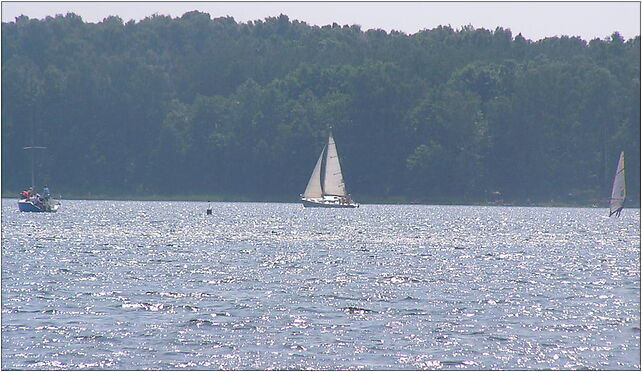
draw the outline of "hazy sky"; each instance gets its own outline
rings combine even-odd
[[[41,19],[45,17],[73,12],[79,15],[87,22],[100,22],[109,15],[118,15],[126,22],[132,19],[138,21],[155,13],[179,17],[187,11],[196,10],[209,13],[211,17],[232,16],[238,23],[286,14],[292,20],[300,20],[312,25],[326,25],[335,22],[341,25],[359,24],[363,30],[380,28],[389,31],[394,29],[411,34],[423,29],[431,29],[441,25],[451,25],[454,29],[466,25],[493,30],[498,26],[510,29],[514,35],[520,33],[527,39],[536,40],[551,36],[579,36],[584,39],[605,38],[617,30],[626,40],[640,34],[640,2],[395,2],[186,2],[10,2],[2,1],[2,22],[9,22],[21,15]]]

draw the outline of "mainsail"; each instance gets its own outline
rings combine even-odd
[[[610,215],[622,208],[626,197],[625,179],[624,166],[624,152],[621,152],[616,173],[614,179],[610,203]]]
[[[323,190],[324,194],[328,195],[343,196],[347,195],[343,179],[336,146],[332,134],[330,134],[328,139],[326,163],[325,164],[325,170]]]
[[[313,171],[303,195],[306,198],[317,198],[321,197],[323,193],[321,186],[321,166],[325,150],[325,146],[321,153]]]

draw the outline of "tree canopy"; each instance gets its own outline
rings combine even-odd
[[[81,195],[240,195],[248,198],[294,200],[302,192],[331,127],[336,138],[347,186],[356,200],[416,200],[426,202],[483,202],[499,195],[506,200],[606,202],[620,151],[626,151],[628,197],[640,203],[640,36],[625,41],[619,33],[588,42],[576,37],[553,37],[533,42],[500,27],[494,30],[442,26],[410,35],[395,31],[363,30],[355,25],[311,26],[283,15],[245,23],[194,11],[177,18],[154,15],[136,23],[111,16],[98,23],[87,23],[73,13],[37,20],[22,16],[2,25],[2,189],[14,192],[30,185],[30,160],[23,147],[31,145],[47,146],[46,156],[38,157],[38,179],[58,191]]]

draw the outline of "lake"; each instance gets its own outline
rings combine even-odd
[[[207,202],[64,201],[59,213],[19,213],[14,199],[2,199],[2,369],[126,369],[225,369],[406,370],[429,369],[587,369],[640,370],[640,209],[625,209],[620,218],[609,218],[607,209],[401,205],[363,205],[358,209],[305,209],[299,204],[273,203],[212,203],[213,215],[206,216]]]

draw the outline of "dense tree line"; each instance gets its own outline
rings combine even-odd
[[[534,42],[499,27],[495,30],[441,27],[408,35],[397,31],[361,30],[359,26],[311,26],[283,15],[245,23],[194,11],[177,18],[156,15],[137,22],[110,17],[97,24],[86,23],[74,13],[38,20],[23,16],[2,26],[2,191],[17,192],[30,184],[29,155],[22,148],[31,144],[49,147],[38,159],[39,179],[62,193],[120,195],[242,195],[254,198],[296,199],[303,190],[331,126],[336,139],[348,188],[357,200],[398,199],[427,201],[482,202],[499,193],[506,200],[606,202],[620,150],[626,153],[629,198],[640,203],[640,36],[625,41],[618,33],[588,42],[576,37],[553,37]]]

